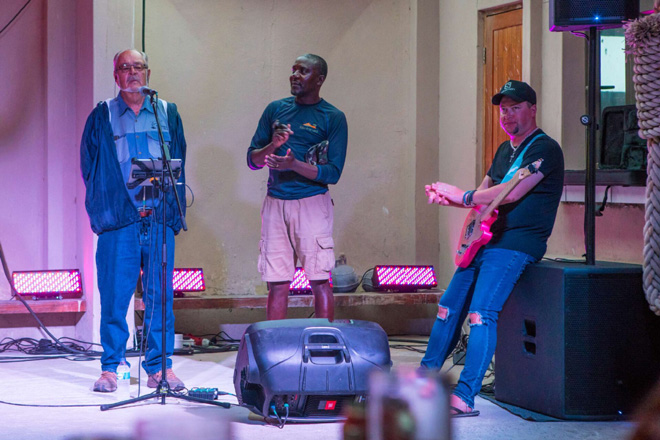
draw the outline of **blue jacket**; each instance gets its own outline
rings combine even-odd
[[[100,102],[88,117],[81,141],[81,170],[86,189],[85,205],[89,216],[92,230],[97,234],[122,228],[138,221],[140,217],[136,208],[129,196],[120,168],[110,120],[108,105],[104,102]],[[182,171],[178,182],[185,184],[185,171],[186,143],[182,123],[175,104],[168,103],[167,111],[169,132],[171,137],[170,148],[171,158],[182,159]],[[167,223],[177,234],[181,228],[181,221],[173,191],[167,191],[166,210]],[[185,185],[176,185],[184,215],[186,210]],[[159,220],[162,216],[162,204],[158,205],[155,214]]]

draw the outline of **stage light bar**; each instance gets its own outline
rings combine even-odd
[[[173,290],[176,292],[194,292],[205,291],[205,282],[202,268],[175,268],[173,275]]]
[[[82,284],[80,271],[77,268],[72,270],[40,271],[17,271],[12,273],[12,277],[15,290],[20,294],[26,296],[30,296],[34,299],[51,299],[80,298],[82,295]]]
[[[293,279],[290,284],[289,289],[290,295],[307,294],[312,294],[311,286],[307,278],[303,267],[296,267],[294,274]],[[329,283],[332,288],[332,279],[330,276]]]
[[[403,292],[410,291],[415,291],[418,289],[429,289],[437,287],[437,281],[433,266],[405,266],[379,265],[374,268],[372,280],[374,289],[379,290],[387,290]]]
[[[294,273],[293,279],[290,284],[289,288],[290,294],[312,294],[311,286],[308,280],[302,267],[297,267]]]

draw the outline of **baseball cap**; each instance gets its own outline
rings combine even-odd
[[[503,85],[499,93],[498,93],[492,97],[492,104],[499,105],[504,96],[508,96],[518,102],[522,102],[526,101],[532,104],[536,104],[536,92],[527,83],[510,79],[506,84]]]

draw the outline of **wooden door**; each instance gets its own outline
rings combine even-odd
[[[503,11],[494,11],[486,14],[484,20],[484,104],[483,114],[484,126],[484,143],[483,167],[484,174],[489,168],[498,146],[509,138],[499,125],[499,108],[491,103],[492,96],[510,79],[517,80],[522,80],[522,8],[516,5],[516,9]]]

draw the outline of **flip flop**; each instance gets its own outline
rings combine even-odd
[[[477,410],[473,410],[468,412],[460,410],[460,409],[453,406],[450,406],[450,410],[453,412],[449,415],[453,418],[468,417],[472,417],[477,416],[481,413]]]

